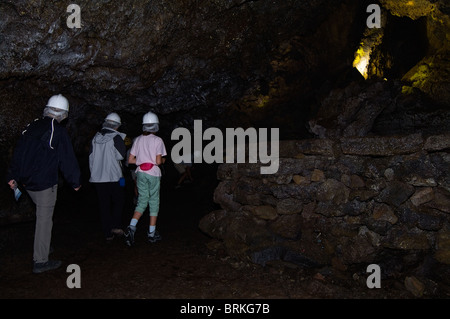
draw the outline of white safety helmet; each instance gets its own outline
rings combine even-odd
[[[142,124],[159,124],[159,120],[157,115],[156,114],[152,112],[148,112],[143,116],[143,120]]]
[[[60,94],[52,96],[48,101],[47,106],[47,107],[51,107],[56,109],[63,110],[67,112],[69,111],[69,103],[67,99],[62,95]]]
[[[114,122],[120,125],[121,124],[121,120],[120,116],[116,113],[112,112],[114,113],[110,113],[105,119],[105,121],[109,121]]]

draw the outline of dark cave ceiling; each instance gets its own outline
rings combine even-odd
[[[406,108],[414,114],[427,114],[409,128],[425,127],[432,122],[448,130],[448,116],[429,116],[449,107],[449,42],[450,34],[449,5],[446,1],[418,0],[390,0],[372,1],[344,0],[267,1],[263,0],[193,1],[136,0],[127,2],[73,0],[81,9],[81,28],[68,29],[67,24],[67,1],[14,1],[0,1],[0,72],[1,126],[0,147],[9,151],[26,123],[41,115],[43,107],[51,95],[61,93],[69,98],[71,106],[68,128],[73,133],[75,150],[81,152],[107,113],[113,111],[120,113],[124,123],[121,129],[132,135],[139,134],[141,116],[150,109],[161,115],[163,132],[169,132],[178,126],[190,127],[194,119],[202,119],[206,126],[280,127],[281,138],[290,139],[319,134],[316,129],[328,136],[338,136],[343,133],[361,135],[380,132],[403,116]],[[370,3],[379,3],[382,9],[383,27],[376,33],[366,28],[367,8]],[[348,105],[358,99],[367,104],[382,105],[374,115],[358,114]],[[369,51],[366,80],[354,69],[355,53],[363,53]],[[371,121],[361,121],[360,127],[344,130],[351,119],[368,117]],[[347,112],[352,113],[345,119],[340,118]]]

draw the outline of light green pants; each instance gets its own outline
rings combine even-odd
[[[142,214],[146,209],[148,205],[149,208],[150,216],[158,216],[159,211],[160,199],[160,181],[161,177],[153,176],[142,172],[138,172],[137,177],[138,199],[135,211]]]

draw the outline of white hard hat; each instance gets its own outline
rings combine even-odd
[[[143,116],[143,120],[142,124],[159,124],[159,120],[157,115],[156,114],[152,112],[148,112]]]
[[[115,122],[119,124],[121,124],[121,120],[120,116],[116,113],[112,112],[114,113],[110,113],[105,119],[105,121],[111,121]]]
[[[63,95],[59,94],[60,95],[55,95],[53,96],[48,100],[47,107],[50,107],[66,111],[68,112],[69,110],[69,103],[68,101]]]

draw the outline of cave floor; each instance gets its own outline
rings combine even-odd
[[[174,178],[163,184],[161,192],[161,207],[158,222],[158,229],[163,237],[162,241],[152,244],[146,242],[146,232],[148,217],[144,215],[138,225],[136,244],[132,247],[127,247],[122,238],[117,238],[111,243],[106,243],[101,234],[95,199],[88,184],[78,193],[63,189],[59,194],[54,220],[52,244],[54,251],[50,258],[63,260],[62,268],[40,274],[32,274],[32,251],[34,231],[34,221],[0,227],[1,242],[0,249],[0,298],[5,299],[290,299],[408,299],[415,298],[400,281],[384,282],[381,289],[368,289],[365,283],[366,279],[362,275],[357,279],[352,271],[321,273],[312,269],[304,269],[280,261],[264,266],[241,262],[227,256],[217,240],[211,239],[199,230],[198,221],[204,215],[216,208],[212,201],[212,195],[215,187],[214,182],[199,180],[175,190],[173,186]],[[72,273],[66,270],[69,264],[79,265],[81,272],[81,288],[68,289],[66,281]],[[124,224],[128,223],[133,210],[132,204],[128,201],[124,218]]]

